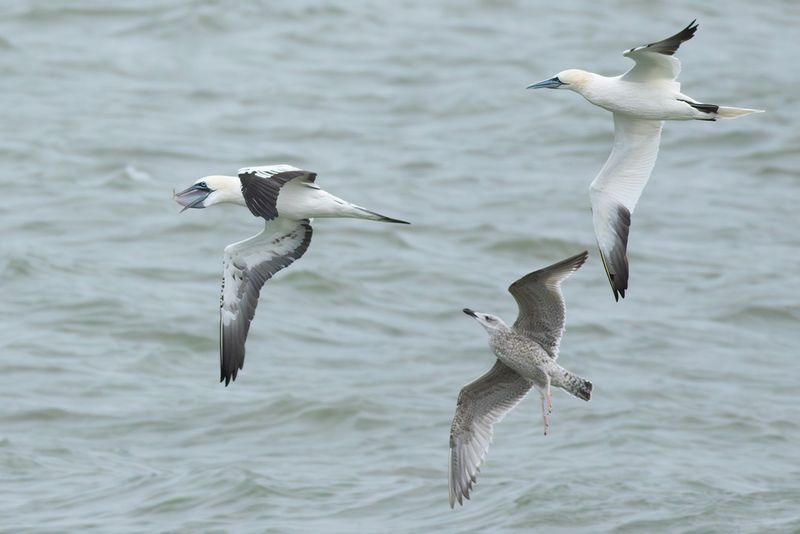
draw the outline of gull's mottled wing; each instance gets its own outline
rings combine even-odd
[[[316,173],[306,171],[287,165],[272,165],[274,166],[251,167],[240,169],[238,175],[242,184],[242,192],[246,205],[255,216],[262,217],[268,221],[278,217],[277,200],[281,187],[291,180],[299,179],[311,187],[318,188],[314,184]]]
[[[663,121],[637,119],[614,113],[615,133],[614,143],[610,156],[590,187],[590,195],[595,231],[603,263],[616,300],[623,297],[628,286],[628,263],[626,251],[631,215],[650,176],[657,157]]]
[[[629,57],[635,61],[636,65],[623,75],[622,79],[626,81],[645,81],[657,79],[675,80],[681,71],[681,63],[674,55],[682,43],[692,38],[698,27],[695,20],[691,22],[688,26],[676,34],[664,40],[631,49],[623,53],[624,56]]]
[[[456,500],[463,505],[463,498],[468,498],[492,439],[494,424],[500,422],[525,396],[534,384],[498,360],[488,372],[464,387],[459,394],[456,411],[451,427],[449,457],[449,501],[452,509]]]
[[[566,308],[560,284],[584,263],[588,257],[588,252],[584,252],[537,271],[528,274],[511,284],[509,291],[515,299],[519,309],[518,317],[512,328],[540,344],[554,359],[558,357],[559,344],[564,331]]]
[[[288,220],[277,218],[267,222],[263,231],[257,235],[243,241],[232,244],[225,248],[220,314],[220,356],[221,380],[227,385],[231,380],[235,380],[238,372],[242,368],[245,354],[245,343],[251,322],[254,316],[261,288],[275,273],[291,264],[305,253],[311,241],[312,229],[308,220]]]

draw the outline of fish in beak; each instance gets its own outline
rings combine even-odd
[[[206,208],[203,204],[204,201],[209,195],[212,192],[205,183],[201,183],[197,184],[194,184],[188,188],[178,193],[173,192],[173,199],[179,204],[183,206],[182,212],[190,208],[197,208],[195,209]]]

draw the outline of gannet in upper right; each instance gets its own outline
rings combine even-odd
[[[224,251],[222,290],[220,308],[220,379],[228,385],[242,368],[245,354],[245,342],[263,284],[279,271],[298,259],[306,252],[312,237],[311,218],[355,218],[394,223],[409,224],[404,221],[387,217],[345,201],[322,190],[315,184],[316,174],[287,165],[273,165],[239,169],[238,176],[213,175],[198,179],[193,185],[174,195],[175,201],[184,206],[183,211],[189,208],[203,208],[222,203],[231,203],[247,207],[252,214],[265,220],[264,229],[257,235],[227,246]]]
[[[450,434],[449,469],[449,501],[452,509],[456,500],[463,505],[462,497],[467,498],[492,439],[493,427],[527,395],[532,387],[540,393],[545,436],[549,427],[548,414],[552,411],[551,385],[560,388],[585,401],[591,398],[592,383],[574,374],[557,364],[560,343],[565,327],[566,308],[560,284],[586,261],[588,255],[585,251],[548,267],[528,274],[510,285],[509,291],[516,300],[519,310],[517,319],[511,328],[497,316],[466,309],[462,310],[477,320],[489,335],[489,344],[497,359],[494,365],[487,373],[465,386],[460,392]]]
[[[678,33],[664,40],[628,50],[622,54],[636,61],[635,66],[621,76],[609,77],[581,70],[571,69],[560,72],[557,76],[528,86],[528,88],[557,88],[568,89],[578,93],[591,103],[612,112],[614,116],[615,138],[611,154],[590,187],[593,222],[602,260],[616,300],[623,297],[628,286],[628,262],[626,251],[631,215],[654,167],[664,120],[695,120],[714,121],[719,118],[734,118],[761,110],[730,107],[701,103],[680,92],[680,85],[676,80],[681,68],[681,62],[673,56],[682,43],[692,38],[698,26],[693,22]]]

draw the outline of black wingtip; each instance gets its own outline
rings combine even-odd
[[[682,43],[692,39],[699,26],[696,22],[695,18],[692,22],[679,32],[667,38],[660,41],[648,44],[645,48],[650,49],[651,51],[671,56],[674,55]]]
[[[620,298],[625,299],[625,293],[627,289],[627,284],[623,287],[622,283],[617,284],[616,279],[613,273],[608,273],[609,280],[614,297],[616,302],[619,302]],[[627,278],[624,282],[627,283]]]
[[[233,371],[228,371],[223,367],[221,367],[220,382],[224,382],[225,387],[228,387],[231,383],[235,381],[238,373],[238,369],[234,366]]]
[[[620,297],[625,298],[625,293],[628,287],[629,271],[629,267],[627,255],[627,246],[629,230],[631,222],[631,216],[630,211],[621,204],[617,206],[617,214],[613,228],[616,235],[616,239],[614,245],[605,253],[602,247],[600,247],[600,256],[616,301],[618,302]]]
[[[683,41],[687,41],[692,38],[697,30],[701,26],[697,23],[697,19],[695,19],[691,22],[675,36],[678,37]]]
[[[625,297],[625,288],[619,288],[613,285],[612,284],[612,289],[615,299],[616,302],[619,302],[620,298],[624,299]]]
[[[580,262],[576,267],[576,269],[581,267],[587,260],[589,256],[589,254],[587,250],[585,250],[574,257],[577,259],[580,258]]]
[[[692,38],[699,27],[699,24],[697,24],[697,20],[696,18],[691,22],[682,30],[676,35],[681,37],[685,40],[688,40]]]

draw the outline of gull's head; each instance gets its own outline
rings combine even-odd
[[[218,175],[202,177],[196,181],[188,188],[178,193],[173,193],[173,199],[184,207],[182,211],[191,208],[204,208],[212,205],[226,202],[245,205],[241,189],[241,180],[237,177]]]
[[[569,69],[560,72],[553,77],[528,86],[527,89],[549,88],[552,89],[569,89],[575,91],[580,91],[588,82],[591,76],[589,72],[577,69]]]
[[[462,312],[472,317],[483,326],[490,335],[509,330],[508,325],[500,318],[491,314],[476,312],[466,307]]]

